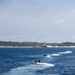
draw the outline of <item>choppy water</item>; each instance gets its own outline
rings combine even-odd
[[[75,75],[75,48],[0,48],[0,75]],[[39,60],[40,58],[41,62],[42,63],[34,63],[35,60]],[[42,56],[45,54],[47,54],[47,56]]]

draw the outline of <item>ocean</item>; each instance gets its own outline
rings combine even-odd
[[[75,75],[75,48],[0,48],[0,75]],[[34,62],[38,60],[42,61],[40,63],[36,63]]]

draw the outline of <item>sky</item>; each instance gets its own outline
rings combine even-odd
[[[0,0],[0,41],[16,41],[23,42],[27,41],[36,42],[47,42],[51,43],[56,42],[75,42],[75,0]]]

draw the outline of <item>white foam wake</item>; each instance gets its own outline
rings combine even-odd
[[[43,66],[43,65],[47,67],[51,67],[56,66],[54,64],[42,63],[36,63],[38,64]]]
[[[55,53],[49,55],[49,54],[44,57],[47,57],[58,56],[60,56],[62,54],[69,54],[73,52],[71,51],[67,51],[63,52]]]
[[[36,64],[32,64],[28,66],[20,67],[13,69],[9,72],[4,74],[5,75],[36,75],[36,71],[38,70],[47,69],[45,68],[56,66],[54,64],[42,63],[38,63]]]
[[[47,55],[46,57],[51,57],[51,55]]]
[[[60,54],[68,54],[73,52],[71,51],[67,51],[63,52],[58,53]]]
[[[51,54],[51,56],[60,56],[60,54],[58,53],[56,54]]]
[[[51,57],[56,56],[60,56],[60,54],[58,53],[55,53],[51,54],[49,56],[49,54],[44,57]]]

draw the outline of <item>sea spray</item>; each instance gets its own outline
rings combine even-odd
[[[34,73],[38,70],[42,70],[50,67],[54,67],[55,65],[54,64],[44,63],[39,63],[35,64],[32,64],[28,66],[20,67],[13,69],[7,73],[3,74],[4,75],[35,75],[37,73]]]

